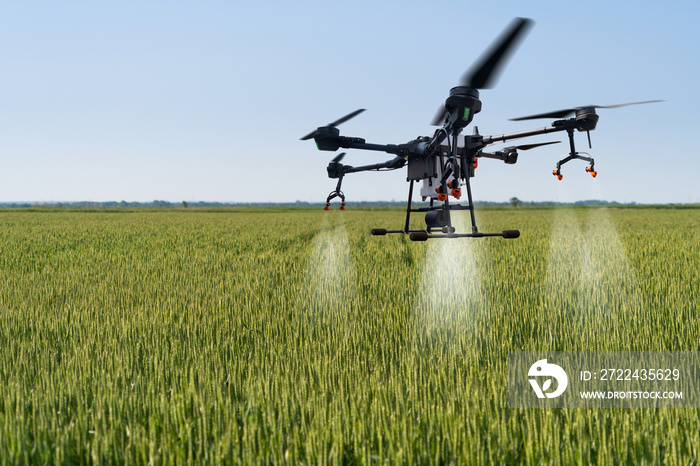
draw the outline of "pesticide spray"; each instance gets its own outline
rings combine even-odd
[[[477,263],[484,255],[482,243],[477,240],[460,240],[438,239],[428,242],[425,265],[422,279],[416,299],[416,323],[426,333],[437,331],[444,333],[452,331],[461,332],[470,327],[476,313],[482,310],[485,305],[484,295],[478,271]],[[452,217],[453,225],[460,231],[467,231],[471,226],[468,216],[465,212],[453,212]]]
[[[553,333],[558,326],[568,333],[579,334],[585,343],[601,342],[611,338],[620,324],[643,305],[637,279],[618,234],[609,210],[602,208],[588,208],[584,210],[568,208],[555,209],[553,227],[550,244],[546,282],[546,303],[548,312],[553,320]]]
[[[346,228],[342,215],[329,220],[328,215],[324,215],[320,230],[316,236],[312,252],[307,269],[304,288],[301,293],[301,306],[309,311],[311,318],[324,320],[339,318],[349,305],[356,293],[355,284],[355,273],[352,261]]]

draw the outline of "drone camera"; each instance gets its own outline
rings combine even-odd
[[[438,210],[433,210],[426,213],[425,219],[426,225],[430,228],[440,228],[444,227],[448,225],[448,215],[444,210],[440,209]]]

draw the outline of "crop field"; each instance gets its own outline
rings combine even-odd
[[[509,351],[641,350],[700,351],[700,209],[615,209],[563,208],[478,209],[481,231],[522,230],[519,240],[492,238],[411,242],[403,236],[372,237],[370,228],[402,226],[401,210],[314,211],[310,210],[19,211],[0,211],[0,463],[233,463],[482,464],[488,463],[563,464],[686,464],[696,462],[700,445],[700,413],[695,409],[510,409],[507,404],[507,359]]]

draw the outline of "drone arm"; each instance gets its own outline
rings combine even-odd
[[[331,200],[337,197],[341,198],[340,210],[345,210],[345,196],[341,189],[343,178],[346,174],[359,172],[386,169],[391,170],[400,168],[404,166],[406,162],[405,158],[398,156],[383,163],[356,167],[340,164],[337,160],[343,157],[339,157],[330,163],[327,169],[329,178],[337,178],[338,180],[335,190],[330,193],[327,198],[324,210],[329,210]]]
[[[356,167],[348,166],[343,166],[342,173],[344,174],[385,169],[397,169],[403,167],[406,162],[403,157],[395,157],[394,159],[381,163]]]
[[[511,133],[494,136],[483,136],[483,145],[488,145],[500,142],[505,142],[509,140],[539,135],[552,133],[566,130],[568,126],[564,125],[559,126],[549,126],[542,128]]]
[[[562,131],[567,131],[571,135],[574,129],[580,132],[587,131],[590,136],[590,131],[594,130],[598,121],[598,116],[594,111],[590,111],[569,119],[553,121],[552,126],[536,129],[504,134],[497,136],[487,136],[483,137],[483,145],[506,141],[512,139],[522,138]]]
[[[479,152],[478,155],[479,158],[488,158],[505,161],[506,159],[505,155],[503,152],[499,151],[495,153]]]
[[[398,154],[402,151],[397,145],[391,144],[378,144],[366,143],[364,139],[355,137],[348,137],[342,136],[338,138],[339,147],[351,149],[355,149],[377,151]]]
[[[386,145],[365,143],[360,143],[350,144],[346,146],[340,146],[346,148],[354,148],[356,149],[367,150],[385,152],[393,154],[397,154],[401,152],[397,145],[390,144]]]

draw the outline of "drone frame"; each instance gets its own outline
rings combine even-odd
[[[519,237],[519,230],[507,230],[492,233],[480,232],[476,224],[470,178],[474,176],[474,170],[479,158],[488,158],[501,160],[508,164],[517,163],[518,149],[526,150],[553,142],[539,143],[507,148],[491,153],[482,150],[487,146],[516,139],[564,131],[568,133],[571,151],[568,156],[557,163],[557,172],[563,164],[574,159],[584,159],[594,166],[594,160],[577,152],[574,143],[574,130],[589,132],[595,129],[599,117],[592,106],[577,110],[576,117],[554,121],[551,125],[542,128],[491,136],[481,136],[475,126],[473,135],[464,136],[464,145],[459,148],[457,142],[463,125],[451,123],[452,119],[447,116],[445,126],[435,131],[433,138],[420,138],[404,144],[369,144],[363,138],[340,136],[338,129],[330,126],[317,128],[313,136],[320,150],[334,151],[340,148],[379,151],[397,155],[393,159],[380,163],[356,167],[341,164],[337,159],[330,163],[327,169],[330,178],[338,178],[337,188],[328,195],[325,209],[329,206],[330,200],[340,196],[344,208],[345,197],[341,190],[343,178],[346,174],[367,171],[390,170],[401,168],[408,162],[409,188],[404,228],[392,230],[379,228],[373,229],[371,233],[378,236],[395,233],[408,234],[413,241],[424,241],[430,238],[486,237],[497,236],[510,239]],[[415,181],[432,178],[420,173],[420,169],[431,160],[440,160],[441,187],[446,186],[446,179],[456,171],[461,170],[454,179],[464,179],[468,201],[466,205],[450,202],[450,194],[438,199],[441,205],[437,205],[431,196],[429,206],[414,208],[412,204]],[[454,210],[469,210],[472,229],[471,233],[458,233],[452,225],[450,212]],[[410,229],[410,213],[426,213],[426,229]],[[452,197],[458,198],[456,191],[461,188],[452,188]],[[440,145],[448,136],[452,144]],[[462,110],[456,107],[451,113]],[[461,163],[455,164],[458,159]]]
[[[339,163],[345,153],[336,156],[327,167],[329,177],[338,179],[337,188],[328,195],[324,210],[328,210],[332,199],[341,197],[340,211],[345,209],[345,196],[341,190],[342,181],[346,174],[366,171],[397,170],[408,164],[407,177],[409,187],[404,228],[392,230],[380,228],[371,230],[372,235],[409,234],[412,241],[423,241],[432,238],[492,237],[519,238],[519,230],[506,230],[488,233],[479,231],[476,224],[470,178],[474,176],[479,157],[501,160],[507,164],[516,164],[519,150],[527,150],[556,142],[538,143],[509,147],[493,152],[484,152],[486,146],[511,140],[567,131],[570,153],[558,162],[553,173],[558,179],[562,180],[561,167],[573,159],[580,159],[590,163],[586,171],[596,178],[594,159],[576,151],[574,140],[574,130],[587,133],[590,148],[590,131],[595,130],[599,117],[595,109],[656,102],[651,101],[605,106],[592,105],[514,119],[560,118],[546,127],[498,135],[482,136],[475,125],[473,134],[464,136],[463,145],[458,145],[460,134],[471,122],[475,114],[481,111],[482,104],[479,98],[479,89],[490,88],[505,58],[512,50],[532,21],[524,18],[517,18],[470,72],[464,74],[459,85],[451,89],[448,97],[434,119],[432,124],[439,127],[431,137],[421,137],[403,144],[368,144],[364,138],[341,136],[337,126],[364,111],[359,109],[325,126],[320,127],[300,139],[305,140],[313,138],[320,151],[336,151],[340,148],[385,152],[396,156],[386,162],[356,167]],[[453,210],[469,210],[471,222],[471,233],[457,232],[452,223],[451,214]],[[414,208],[412,204],[415,181],[422,181],[428,188],[430,200],[430,206]],[[425,213],[426,229],[410,229],[411,213]],[[451,203],[449,197],[461,198],[462,190],[460,180],[463,180],[467,195],[467,204]],[[433,182],[437,183],[432,193]]]

